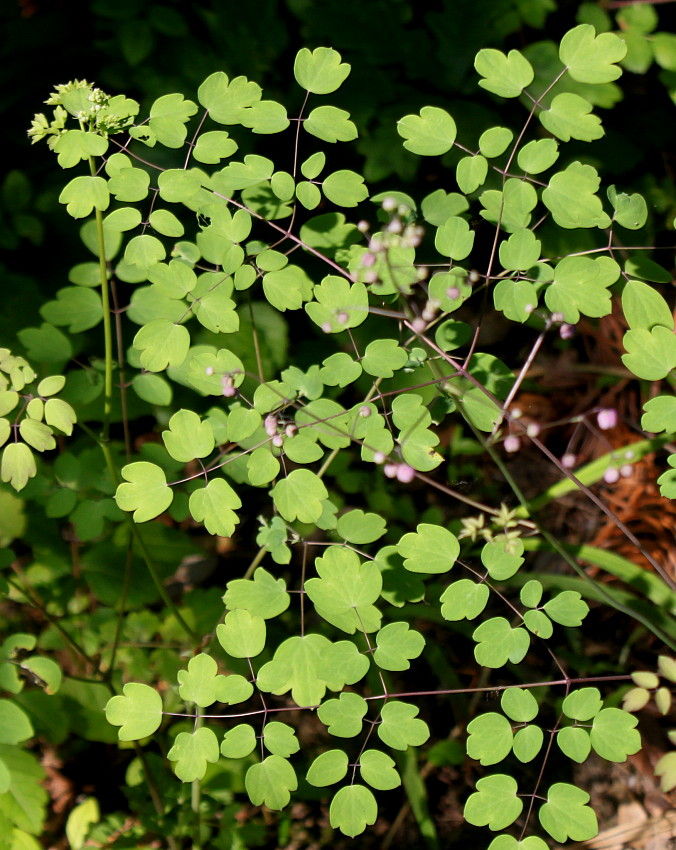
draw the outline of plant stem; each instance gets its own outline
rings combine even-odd
[[[104,372],[104,419],[102,427],[102,439],[108,442],[112,407],[113,379],[113,346],[107,263],[106,259],[102,212],[96,207],[95,214],[100,280],[100,285],[103,313],[105,371]],[[92,176],[96,176],[96,167],[93,158],[89,157],[89,165]]]
[[[201,850],[202,846],[201,839],[201,817],[200,812],[201,790],[201,779],[196,779],[192,781],[191,794],[191,806],[193,814],[193,827],[192,850]],[[202,726],[203,720],[199,706],[195,705],[195,722],[194,726],[196,731]]]

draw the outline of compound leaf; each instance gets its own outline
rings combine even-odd
[[[321,106],[313,109],[303,123],[303,129],[322,140],[331,143],[338,141],[346,142],[357,138],[358,134],[356,126],[349,118],[349,113],[345,110],[330,106]]]
[[[215,441],[211,424],[207,421],[202,422],[198,414],[190,410],[180,409],[169,419],[169,430],[163,431],[162,438],[168,452],[174,459],[182,463],[187,463],[197,458],[204,458],[212,452],[215,445]]]
[[[441,613],[445,620],[454,621],[465,619],[471,620],[478,616],[484,609],[488,601],[490,592],[488,586],[483,583],[479,583],[469,579],[461,579],[449,585],[444,591],[440,598],[441,604]]]
[[[290,801],[290,792],[297,790],[298,784],[295,772],[288,760],[278,755],[272,754],[266,758],[259,764],[252,765],[248,770],[245,776],[245,788],[253,805],[265,805],[272,810],[282,810]]]
[[[519,96],[523,91],[534,79],[534,71],[529,61],[517,50],[511,50],[507,55],[496,49],[489,48],[478,51],[474,61],[475,70],[484,78],[479,81],[480,86],[497,95],[509,98]]]
[[[217,637],[221,645],[228,655],[235,658],[249,658],[257,656],[263,651],[266,640],[266,627],[264,619],[257,616],[244,609],[235,609],[226,614],[224,622],[217,627]]]
[[[214,732],[205,726],[191,733],[187,732],[181,732],[177,735],[173,745],[167,754],[168,759],[175,762],[174,771],[179,779],[184,782],[190,782],[203,779],[206,773],[208,763],[214,763],[218,761],[220,752],[217,738]]]
[[[236,759],[244,758],[252,753],[257,744],[256,734],[254,728],[249,724],[239,724],[226,733],[221,744],[220,749],[222,755],[227,758]]]
[[[300,744],[292,727],[287,724],[277,721],[266,722],[263,732],[263,738],[264,746],[272,753],[286,758],[295,753],[300,749]]]
[[[357,694],[347,692],[341,693],[338,698],[329,699],[318,708],[317,714],[319,718],[328,728],[330,734],[337,737],[353,738],[361,732],[363,718],[366,714],[368,709],[366,701]]]

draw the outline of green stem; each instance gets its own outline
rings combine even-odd
[[[102,212],[96,207],[95,212],[101,295],[103,312],[105,370],[104,375],[104,419],[102,429],[102,439],[106,442],[109,438],[109,433],[112,408],[113,386],[113,344],[107,263],[106,259]],[[89,165],[92,176],[96,176],[96,167],[93,158],[89,156]]]
[[[192,781],[191,794],[191,807],[193,814],[193,827],[192,850],[202,850],[201,833],[201,816],[200,812],[201,790],[201,780],[197,779]],[[195,705],[195,731],[201,727],[203,722],[199,706]]]

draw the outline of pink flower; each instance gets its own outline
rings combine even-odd
[[[608,430],[616,427],[618,421],[618,417],[616,409],[612,408],[598,410],[597,417],[597,425],[602,430]]]

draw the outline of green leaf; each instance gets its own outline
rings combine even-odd
[[[363,780],[377,790],[389,790],[401,786],[401,779],[395,767],[395,761],[388,755],[378,750],[368,749],[361,754],[359,760],[360,772]]]
[[[202,727],[191,733],[187,732],[180,732],[176,737],[173,745],[167,754],[168,759],[175,762],[174,771],[179,779],[184,782],[190,782],[203,779],[206,773],[208,763],[214,763],[218,761],[220,753],[218,741],[214,732],[210,728]]]
[[[41,422],[27,418],[22,420],[19,426],[19,433],[23,440],[32,448],[40,452],[43,452],[55,448],[56,444],[51,428]]]
[[[377,734],[383,742],[394,749],[405,750],[410,746],[417,747],[422,745],[429,739],[430,733],[427,724],[417,717],[419,708],[411,704],[396,700],[390,700],[383,705],[381,712],[381,722],[377,727]]]
[[[674,317],[665,299],[652,287],[642,281],[630,280],[626,282],[622,294],[622,308],[628,324],[631,329],[643,328],[649,330],[658,325],[663,326],[671,330],[674,326]]]
[[[258,101],[242,111],[240,118],[242,125],[249,128],[256,134],[272,134],[282,132],[290,125],[286,109],[282,104],[274,101]],[[249,86],[257,85],[248,82]]]
[[[513,139],[513,133],[509,128],[497,126],[489,129],[484,132],[479,139],[479,149],[481,154],[488,158],[494,158],[500,156],[507,148]]]
[[[592,106],[588,101],[574,93],[565,92],[554,97],[548,109],[539,112],[539,118],[543,126],[555,136],[565,142],[575,139],[590,142],[603,137],[604,133],[600,118],[591,112]]]
[[[559,49],[559,57],[573,79],[579,82],[596,84],[612,82],[621,76],[622,70],[615,65],[625,57],[627,49],[622,39],[613,33],[602,33],[597,36],[593,27],[589,24],[582,24],[567,32],[562,38]]]
[[[340,141],[346,142],[357,138],[358,134],[356,126],[349,118],[349,112],[332,106],[321,106],[313,109],[303,123],[303,128],[308,132],[326,142],[333,143]]]
[[[308,180],[313,180],[317,178],[325,166],[326,161],[326,157],[325,153],[318,151],[313,154],[309,157],[301,164],[300,169],[303,176]]]
[[[531,230],[525,229],[518,229],[508,239],[500,244],[499,251],[500,262],[506,270],[521,270],[526,271],[536,264],[540,257],[541,249],[541,243],[535,236]]]
[[[115,501],[120,509],[126,511],[134,511],[133,518],[138,523],[147,521],[160,515],[169,507],[173,499],[173,492],[167,484],[164,471],[158,466],[152,463],[141,461],[125,465],[121,473],[126,482],[119,485],[115,495]]]
[[[273,810],[282,810],[289,802],[291,792],[296,790],[298,785],[294,769],[286,759],[278,755],[273,754],[264,759],[260,764],[252,765],[248,770],[245,777],[245,788],[253,805],[264,805]]]
[[[315,301],[306,304],[305,309],[312,320],[326,332],[333,333],[339,333],[346,329],[359,326],[368,316],[369,305],[367,289],[363,283],[355,283],[351,284],[344,278],[333,275],[327,275],[320,284],[315,286],[313,292]]]
[[[582,621],[589,611],[589,607],[586,602],[582,599],[579,593],[575,591],[562,591],[555,596],[543,606],[544,610],[551,619],[560,624],[567,627],[575,627],[581,625]]]
[[[475,658],[480,665],[496,669],[504,666],[507,662],[518,663],[525,657],[530,645],[530,638],[527,632],[521,628],[512,628],[507,620],[501,617],[494,617],[484,622],[473,632],[472,637],[477,643],[474,650]]]
[[[485,766],[496,764],[503,760],[512,751],[513,735],[511,725],[505,716],[494,712],[490,712],[476,717],[468,724],[467,729],[469,736],[467,740],[467,754]]]
[[[586,792],[574,786],[564,783],[556,783],[548,789],[547,802],[539,810],[539,820],[544,829],[558,842],[564,842],[568,840],[579,841],[587,841],[598,834],[598,825],[596,816],[593,810],[586,805],[590,798]]]
[[[331,749],[324,752],[315,758],[307,772],[306,779],[308,783],[316,787],[326,787],[342,780],[347,773],[348,767],[348,757],[344,751],[335,749]]]
[[[676,422],[676,397],[666,395],[662,395],[649,400],[644,405],[644,414],[641,420],[641,428],[646,431],[657,433],[664,431],[671,432],[674,428],[674,422]]]
[[[465,819],[474,826],[486,826],[493,831],[501,830],[514,823],[521,813],[523,806],[523,802],[517,795],[518,788],[516,781],[510,776],[497,774],[481,778],[476,783],[477,791],[469,796],[465,804],[464,811]]]
[[[357,630],[372,631],[379,627],[381,614],[373,606],[380,595],[382,587],[382,576],[375,562],[362,563],[357,555],[351,550],[332,545],[327,551],[325,555],[315,560],[315,565],[319,578],[311,578],[305,582],[305,591],[315,606],[318,614],[346,632],[353,633]]]
[[[100,821],[100,812],[98,802],[95,797],[89,797],[74,807],[71,811],[66,822],[66,834],[71,850],[81,850],[85,843],[91,827]]]
[[[37,470],[35,459],[30,449],[25,443],[16,442],[6,445],[2,453],[2,461],[0,467],[0,477],[4,483],[8,483],[17,491],[23,490],[29,479],[35,477]]]
[[[544,639],[549,639],[553,633],[553,626],[551,621],[548,616],[539,610],[529,610],[523,616],[524,624],[530,632]]]
[[[262,92],[261,87],[242,76],[230,80],[224,72],[220,71],[212,74],[201,84],[198,90],[198,100],[209,112],[210,117],[219,124],[236,124],[242,121],[245,109],[260,101]]]
[[[551,167],[558,158],[558,143],[553,139],[546,138],[544,139],[538,139],[527,143],[524,147],[520,149],[517,155],[517,162],[520,168],[530,174],[539,174]]]
[[[474,619],[483,611],[488,601],[490,592],[487,585],[468,579],[462,579],[452,583],[445,589],[440,598],[441,604],[441,613],[445,620],[457,621],[465,618],[469,620]]]
[[[322,501],[328,498],[328,491],[320,478],[314,473],[304,468],[291,471],[288,476],[278,482],[270,492],[276,507],[285,520],[291,521],[298,518],[301,522],[315,522],[322,515]]]
[[[568,229],[594,227],[605,228],[610,226],[611,220],[603,210],[601,201],[596,194],[600,184],[598,173],[592,166],[575,161],[567,166],[565,170],[555,173],[542,193],[542,201],[552,213],[555,222],[561,227]],[[571,257],[565,259],[584,259]]]
[[[254,728],[249,724],[239,724],[226,733],[220,747],[221,753],[225,758],[236,759],[244,758],[252,753],[256,747],[257,743],[256,734]]]
[[[533,579],[527,582],[522,588],[520,592],[520,599],[523,605],[528,607],[535,608],[540,604],[543,592],[543,587],[540,581]]]
[[[465,194],[469,194],[475,191],[485,182],[488,171],[488,164],[486,158],[481,155],[470,155],[460,159],[456,167],[456,182],[461,191]]]
[[[149,127],[159,143],[167,147],[176,149],[182,147],[187,135],[187,129],[185,125],[188,121],[197,111],[197,105],[191,101],[185,99],[181,93],[173,93],[159,97],[153,104],[150,111]]]
[[[437,227],[441,225],[450,217],[467,211],[469,204],[466,198],[462,195],[458,193],[448,193],[443,189],[437,189],[429,195],[422,201],[421,208],[423,216],[427,222]]]
[[[643,328],[633,329],[626,332],[623,339],[623,344],[627,353],[622,356],[622,361],[627,368],[640,378],[653,381],[666,377],[672,369],[676,368],[676,336],[673,331],[661,325],[657,325],[650,330]]]
[[[104,228],[120,232],[124,232],[135,228],[142,222],[142,216],[139,210],[129,207],[123,207],[115,210],[107,215],[104,220]]]
[[[4,699],[0,699],[0,744],[17,744],[27,740],[35,734],[31,723],[26,713],[12,701]]]
[[[529,725],[518,730],[514,735],[513,748],[514,755],[523,763],[527,763],[533,760],[537,756],[541,749],[544,741],[544,734],[541,728],[536,725]]]
[[[135,375],[132,381],[132,386],[137,396],[150,404],[165,407],[171,404],[173,393],[171,385],[161,376],[149,373]]]
[[[206,707],[216,702],[218,690],[220,686],[219,680],[225,680],[225,676],[218,674],[218,665],[212,657],[203,652],[191,658],[188,664],[188,669],[178,671],[177,676],[179,684],[179,694],[182,700],[195,703],[201,707]]]
[[[459,554],[460,547],[456,537],[452,533],[443,527],[426,523],[418,524],[416,531],[404,535],[397,544],[397,550],[404,559],[404,567],[409,571],[419,573],[439,574],[448,572],[453,566]]]
[[[402,368],[408,361],[408,353],[400,347],[395,339],[376,339],[367,345],[361,364],[362,368],[371,376],[388,378],[393,377],[394,372]]]
[[[421,109],[420,115],[411,114],[404,117],[397,122],[397,132],[405,140],[403,144],[405,148],[413,153],[424,156],[439,156],[449,151],[452,147],[456,137],[456,125],[452,117],[442,108],[431,106],[426,106]]]
[[[255,616],[267,619],[276,618],[290,606],[290,596],[286,589],[285,581],[281,578],[275,578],[262,567],[258,567],[254,572],[252,579],[236,579],[228,582],[226,592],[223,598],[223,602],[229,610],[238,609],[244,609]]]
[[[507,55],[496,49],[487,48],[479,51],[476,55],[474,62],[475,70],[484,78],[479,81],[479,85],[489,91],[500,96],[509,98],[519,96],[523,91],[534,79],[534,71],[529,61],[517,50],[511,50]]]
[[[466,220],[457,216],[451,216],[442,226],[438,228],[435,237],[435,246],[440,253],[457,261],[465,259],[470,253],[474,243],[475,233],[471,230]]]
[[[203,177],[202,173],[195,169],[181,169],[176,168],[163,171],[157,179],[160,197],[166,202],[175,203],[191,204],[200,191]]]
[[[482,548],[481,559],[493,580],[502,581],[512,577],[518,570],[525,560],[521,556],[523,552],[523,543],[519,540],[510,540],[501,535],[486,543]]]
[[[162,439],[169,454],[176,460],[182,463],[187,463],[197,458],[203,458],[207,456],[214,450],[215,442],[212,427],[208,421],[202,422],[197,414],[190,410],[180,409],[169,419],[169,430],[162,431]]]
[[[613,218],[622,226],[631,230],[637,230],[643,227],[646,223],[648,214],[646,201],[643,196],[637,193],[630,195],[623,193],[618,193],[614,186],[610,186],[607,191],[608,197],[615,212]]]
[[[668,464],[673,468],[659,476],[657,482],[660,487],[660,492],[663,497],[672,499],[676,499],[676,453],[672,453],[667,459]]]
[[[288,309],[293,310],[299,309],[305,301],[309,301],[313,292],[313,284],[306,272],[298,266],[291,264],[280,270],[269,272],[263,276],[263,288],[267,301],[274,307],[283,312]]]
[[[339,206],[346,207],[355,207],[368,197],[368,190],[364,183],[364,178],[356,172],[349,170],[339,170],[327,176],[322,183],[322,190],[327,199]]]
[[[562,709],[565,715],[572,719],[583,722],[591,719],[598,714],[601,709],[603,704],[598,689],[593,687],[584,687],[571,692],[563,701],[562,705]]]
[[[263,651],[266,641],[266,625],[264,619],[251,613],[244,609],[235,609],[226,614],[224,622],[217,626],[217,637],[219,642],[228,655],[234,658],[251,658],[257,656]]]
[[[57,160],[60,167],[69,168],[90,157],[102,156],[108,148],[108,139],[96,133],[82,130],[67,130],[57,137],[53,149],[58,155]]]
[[[550,310],[561,313],[565,321],[571,324],[577,324],[581,314],[597,318],[608,314],[611,310],[609,286],[616,280],[620,273],[619,267],[612,259],[605,257],[596,260],[586,257],[576,257],[572,256],[561,259],[554,270],[554,279],[545,292],[545,301]]]
[[[487,190],[480,195],[479,199],[484,208],[479,214],[488,221],[495,224],[500,223],[500,227],[507,232],[512,232],[529,226],[532,211],[535,207],[538,200],[536,191],[530,183],[514,178],[510,178],[505,182],[503,191]]]
[[[249,681],[239,674],[228,674],[230,675],[217,677],[216,682],[216,701],[232,705],[240,703],[249,699],[253,693],[253,685]]]
[[[315,209],[320,204],[322,197],[319,188],[314,184],[307,181],[300,181],[296,187],[296,195],[297,199],[306,209],[311,210]]]
[[[272,753],[287,758],[300,750],[300,744],[292,727],[284,723],[277,721],[272,721],[265,724],[263,732],[263,740],[264,746]]]
[[[338,535],[351,544],[361,545],[373,542],[386,533],[386,521],[376,513],[366,513],[360,509],[353,509],[339,518],[336,530]]]
[[[338,89],[350,73],[351,67],[348,63],[341,63],[341,56],[337,51],[326,47],[319,47],[311,52],[308,48],[303,48],[297,53],[294,64],[294,76],[299,85],[306,90],[315,94],[328,94]]]
[[[339,699],[331,699],[322,704],[318,709],[317,714],[319,718],[328,728],[329,734],[338,737],[352,738],[361,733],[363,717],[367,714],[368,707],[366,701],[357,694],[346,692],[340,694]]]
[[[526,322],[538,304],[538,295],[536,287],[531,282],[520,280],[516,281],[505,279],[498,282],[494,290],[494,304],[497,309],[503,312],[508,319],[522,323]]]
[[[107,703],[105,709],[107,719],[110,724],[121,727],[118,733],[120,741],[129,741],[138,740],[150,736],[160,727],[162,719],[162,699],[158,692],[144,684],[131,682],[123,685],[123,694],[112,697]]]
[[[641,736],[636,727],[638,720],[635,716],[619,708],[604,708],[593,718],[592,727],[590,734],[591,744],[596,753],[608,761],[617,762],[625,762],[628,755],[633,755],[641,749]]]
[[[536,836],[530,836],[518,841],[515,837],[503,834],[493,839],[487,850],[548,850],[548,846],[544,840]]]
[[[520,723],[528,722],[534,719],[538,713],[538,706],[537,701],[530,691],[519,688],[508,688],[503,693],[501,699],[501,707],[505,714],[513,720]]]
[[[91,214],[94,208],[103,211],[107,209],[110,201],[110,197],[107,182],[104,178],[93,176],[78,176],[70,181],[59,194],[59,202],[67,205],[67,211],[74,218],[83,218]]]
[[[159,372],[170,366],[180,366],[187,356],[190,346],[190,335],[187,329],[182,325],[178,325],[165,319],[156,319],[141,327],[135,336],[133,342],[134,347],[141,352],[141,365],[150,372]]]
[[[237,143],[229,137],[228,131],[208,131],[199,135],[197,142],[193,150],[193,156],[198,162],[208,164],[217,164],[221,160],[233,155],[237,151],[238,147]]]
[[[364,831],[367,826],[372,825],[376,822],[378,811],[377,802],[372,792],[367,788],[359,784],[353,784],[342,788],[334,796],[330,806],[330,823],[333,828],[338,828],[344,834],[352,838]]]
[[[562,752],[569,758],[578,763],[584,762],[589,756],[591,749],[591,743],[589,734],[587,730],[581,727],[566,727],[559,730],[556,737],[557,744]]]
[[[0,816],[4,816],[5,824],[12,823],[29,835],[41,835],[43,828],[48,795],[42,784],[45,778],[45,772],[35,756],[15,746],[0,744],[0,761],[9,777],[9,789],[0,796]],[[36,850],[38,842],[30,843],[24,841],[23,845],[29,850]],[[11,849],[23,850],[22,846],[15,841]]]
[[[373,656],[375,662],[380,668],[391,671],[402,671],[410,668],[409,660],[420,656],[425,646],[425,639],[421,633],[409,627],[407,622],[393,622],[388,624],[379,631],[376,636],[377,647]]]

